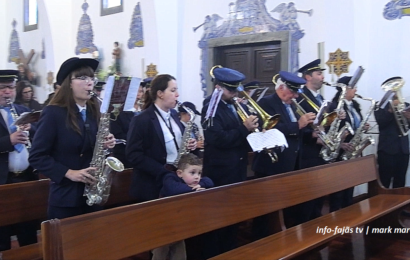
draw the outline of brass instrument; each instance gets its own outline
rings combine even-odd
[[[406,106],[403,98],[401,92],[401,88],[404,86],[405,82],[401,77],[395,77],[388,80],[384,83],[381,85],[382,89],[386,91],[390,91],[394,92],[396,96],[399,103],[396,105],[394,105],[392,100],[389,101],[390,104],[393,110],[393,113],[400,132],[402,136],[406,136],[408,135],[409,127],[409,123],[407,119],[403,114],[403,112]]]
[[[323,147],[320,152],[320,156],[327,162],[336,160],[339,154],[341,148],[341,144],[342,144],[349,133],[354,134],[353,130],[347,121],[344,126],[339,130],[341,119],[337,117],[332,123],[328,132],[327,133],[328,138],[333,141],[333,145],[329,147]],[[337,107],[335,111],[338,115],[341,110],[344,102],[347,86],[343,84],[338,84],[338,86],[342,88],[342,92],[339,98]]]
[[[343,161],[344,160],[348,160],[356,158],[361,155],[362,151],[369,145],[375,143],[374,139],[370,136],[363,138],[364,128],[366,124],[369,119],[371,114],[376,106],[376,102],[371,98],[365,98],[360,95],[356,94],[357,97],[362,99],[364,100],[371,101],[371,105],[366,115],[361,122],[360,126],[356,129],[356,131],[353,137],[350,141],[349,144],[350,144],[354,147],[354,151],[350,152],[351,151],[345,151],[342,156]]]
[[[178,155],[174,163],[172,164],[176,167],[178,167],[178,163],[182,155],[188,154],[190,152],[187,148],[187,146],[188,142],[191,137],[191,133],[193,128],[193,124],[196,116],[194,112],[189,108],[185,106],[180,102],[176,101],[178,105],[179,106],[183,107],[190,115],[190,120],[185,124],[187,124],[185,128],[184,132],[182,136],[181,146],[178,151]]]
[[[280,115],[278,114],[271,116],[264,111],[255,101],[250,98],[249,97],[249,102],[256,105],[258,109],[258,110],[255,111],[259,111],[265,115],[261,118],[265,118],[267,120],[261,119],[264,121],[263,125],[268,126],[271,128],[265,128],[261,127],[264,129],[270,129],[274,127],[279,121],[280,117]],[[238,114],[242,121],[245,121],[249,116],[247,112],[245,110],[241,105],[237,97],[233,97],[234,103],[234,105]],[[277,154],[270,149],[263,150],[268,154],[271,159],[272,163],[276,163],[278,159]],[[256,128],[254,131],[259,133],[259,129]]]
[[[87,200],[86,203],[90,206],[95,204],[102,205],[107,201],[110,194],[110,190],[113,176],[112,171],[120,172],[124,170],[124,166],[121,161],[114,157],[107,157],[106,159],[107,152],[104,148],[104,143],[105,137],[109,134],[110,118],[110,113],[102,113],[100,119],[93,155],[90,165],[90,167],[98,168],[94,171],[89,171],[90,174],[97,179],[96,184],[85,185],[84,196],[87,196]],[[98,98],[95,93],[90,91],[90,95]]]
[[[329,113],[324,113],[323,115],[323,119],[320,123],[321,126],[325,126],[325,127],[330,125],[338,115],[337,114],[336,112],[333,112]],[[297,107],[300,107],[300,103],[304,101],[305,101],[318,113],[320,109],[307,95],[302,92],[298,92],[299,95],[302,96],[303,99],[298,103]],[[280,74],[276,74],[272,79],[272,81],[276,86],[277,82],[277,78],[279,75]],[[331,86],[332,85],[326,82],[323,82],[323,85]],[[295,105],[297,104],[294,101]],[[306,112],[302,113],[305,114]]]
[[[13,103],[10,98],[6,98],[6,104],[10,107],[10,111],[13,119],[13,122],[16,122],[19,116],[17,113]],[[27,139],[27,143],[25,145],[27,149],[31,148],[31,143],[29,139]],[[22,131],[28,138],[29,135],[29,131]],[[16,124],[17,130],[18,131],[20,131],[20,127],[17,125]]]

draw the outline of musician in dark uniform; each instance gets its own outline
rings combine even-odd
[[[315,113],[307,113],[300,117],[296,112],[296,108],[291,100],[298,97],[298,91],[301,87],[301,85],[306,83],[306,80],[288,72],[280,71],[275,87],[276,93],[262,98],[259,102],[260,107],[270,115],[280,114],[280,120],[275,127],[285,135],[288,145],[282,152],[279,148],[274,150],[278,156],[277,162],[273,164],[270,158],[266,153],[255,153],[252,168],[255,172],[256,177],[259,178],[288,172],[296,170],[300,168],[299,164],[300,156],[299,151],[300,149],[301,139],[307,125],[315,120]],[[285,210],[285,220],[288,227],[302,223],[309,220],[311,205],[301,204]],[[260,239],[268,234],[268,220],[266,215],[255,219],[253,230],[254,239]]]
[[[101,97],[101,93],[103,89],[103,86],[107,83],[103,81],[98,81],[96,85],[94,87],[93,92],[99,97]]]
[[[324,80],[323,68],[320,67],[321,59],[317,59],[300,68],[298,71],[306,81],[305,85],[301,90],[304,95],[319,108],[325,100],[320,93]],[[312,128],[306,128],[305,134],[304,134],[300,151],[300,168],[303,169],[325,164],[325,161],[320,156],[320,151],[323,147],[320,140]],[[315,200],[310,220],[321,216],[321,212],[324,201],[323,197]],[[317,114],[318,111],[315,110],[301,94],[297,99],[299,103],[305,111]]]
[[[258,118],[252,114],[243,122],[235,110],[233,98],[239,94],[237,89],[245,78],[243,74],[235,70],[227,68],[215,67],[210,71],[215,85],[214,95],[205,98],[202,113],[202,124],[204,128],[205,144],[203,163],[203,171],[204,175],[210,177],[216,186],[220,186],[240,182],[246,180],[248,151],[250,150],[246,137],[258,127]],[[228,251],[236,247],[237,237],[237,225],[233,225],[216,231],[215,246],[212,251],[207,251],[208,257]]]
[[[16,93],[16,82],[18,75],[18,70],[0,70],[0,160],[0,185],[30,181],[38,179],[28,161],[28,151],[25,145],[28,141],[28,136],[23,131],[30,131],[30,136],[34,136],[35,126],[31,126],[30,124],[19,126],[19,130],[11,124],[14,122],[13,111],[18,115],[24,112],[30,112],[30,108],[15,104],[11,108],[7,100],[14,100]],[[34,222],[27,222],[8,226],[0,227],[0,251],[11,249],[11,241],[10,236],[17,235],[20,247],[38,242],[37,241],[37,224]]]
[[[387,105],[375,110],[374,114],[379,127],[379,140],[377,150],[378,155],[377,157],[379,168],[379,175],[381,183],[384,187],[389,188],[392,182],[392,188],[404,187],[405,185],[406,174],[409,161],[409,135],[403,136],[399,130],[398,124],[395,118],[393,109],[389,102]],[[409,122],[410,116],[410,112],[403,112],[404,119]],[[391,103],[396,106],[400,103],[395,95]],[[394,79],[395,78],[390,78],[382,84]],[[409,106],[409,104],[405,102],[405,107]]]
[[[359,127],[363,118],[360,105],[354,98],[357,90],[356,87],[352,88],[349,84],[352,77],[350,76],[344,76],[337,81],[337,83],[341,83],[347,85],[346,93],[343,102],[343,110],[345,111],[345,115],[343,119],[341,119],[340,124],[338,131],[345,126],[347,121],[349,123],[355,133]],[[348,206],[352,204],[354,187],[342,191],[330,194],[329,199],[329,211],[332,212]],[[340,161],[344,151],[353,151],[354,147],[349,143],[353,137],[353,135],[349,134],[341,145],[341,149],[337,161]],[[342,88],[336,87],[337,91],[328,110],[332,111],[336,109],[338,105],[339,98],[342,93]],[[369,127],[369,124],[366,123],[363,128],[366,132]]]
[[[144,101],[144,109],[141,114],[132,118],[127,136],[126,156],[133,168],[133,176],[130,191],[132,197],[136,198],[138,202],[142,202],[157,199],[159,195],[162,185],[162,179],[166,173],[172,172],[171,168],[178,156],[179,149],[186,145],[187,150],[193,150],[197,147],[195,139],[189,139],[187,146],[183,141],[182,137],[184,133],[184,127],[180,122],[177,111],[174,110],[178,96],[178,89],[176,80],[173,76],[166,74],[156,76],[152,81],[149,94]]]
[[[58,82],[54,82],[53,84],[54,92],[49,94],[47,100],[43,103],[43,107],[48,105],[49,104],[51,100],[54,96],[59,90],[62,87],[56,83]]]
[[[193,103],[189,102],[183,102],[183,106],[179,106],[178,109],[180,120],[182,124],[186,127],[187,123],[191,120],[191,116],[188,112],[184,107],[191,109],[194,114],[200,116],[201,114],[197,111],[196,107]],[[199,129],[198,125],[194,122],[193,121],[191,136],[197,140],[197,148],[194,152],[198,157],[203,158],[204,140],[202,139],[204,139],[199,130]]]
[[[94,59],[80,59],[76,57],[67,60],[62,64],[57,74],[57,82],[61,87],[49,104],[43,110],[38,125],[38,129],[33,141],[29,159],[31,165],[43,174],[51,179],[48,209],[48,219],[58,218],[60,219],[100,210],[102,207],[98,205],[89,206],[85,203],[87,197],[83,196],[85,185],[95,183],[96,179],[88,172],[95,169],[90,167],[96,142],[102,142],[105,148],[113,148],[115,144],[114,136],[109,134],[101,140],[96,140],[99,117],[99,101],[95,98],[91,98],[89,92],[93,90],[95,84],[94,71],[98,65],[98,61]]]
[[[111,114],[110,128],[111,132],[117,139],[121,139],[126,140],[129,127],[131,121],[134,116],[138,115],[142,112],[142,108],[145,90],[146,85],[151,82],[151,78],[149,81],[145,80],[141,81],[136,98],[133,109],[128,111],[121,111],[117,118],[115,115]],[[125,155],[125,150],[126,144],[120,143],[114,147],[113,151],[113,155],[123,163],[125,168],[132,168],[131,163],[127,159]]]

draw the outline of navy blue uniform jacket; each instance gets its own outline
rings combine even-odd
[[[387,110],[391,107],[389,103],[384,109],[380,108],[380,109],[374,112],[376,120],[379,126],[379,133],[380,131],[378,146],[378,151],[382,151],[386,153],[391,155],[400,154],[409,154],[409,143],[408,136],[398,136],[401,135],[393,113],[392,113]],[[406,107],[410,104],[406,103]]]
[[[204,175],[209,177],[214,181],[215,186],[219,186],[239,182],[246,180],[246,176],[248,157],[248,152],[250,148],[246,138],[249,133],[250,133],[244,125],[242,121],[238,120],[226,104],[220,101],[217,107],[217,111],[212,121],[213,125],[209,126],[205,122],[204,129],[205,142],[204,147],[203,170]],[[204,120],[209,103],[210,97],[204,100],[204,105],[202,111],[202,121]]]
[[[170,171],[165,169],[166,159],[166,148],[163,133],[153,104],[136,117],[132,117],[127,137],[126,156],[133,168],[133,176],[130,191],[131,196],[135,198],[140,202],[152,200],[158,198],[162,184],[162,177]],[[182,134],[184,129],[179,119],[176,111],[171,108],[171,116],[179,126]]]
[[[177,195],[186,193],[194,191],[191,187],[186,184],[182,179],[178,177],[176,173],[169,173],[164,176],[163,181],[163,186],[160,192],[160,197],[164,197]],[[214,185],[211,179],[207,177],[202,177],[199,183],[199,185],[203,188],[212,188]]]
[[[9,170],[8,169],[9,152],[13,152],[15,149],[10,140],[10,134],[6,123],[0,113],[0,184],[5,184],[7,180]],[[24,112],[30,112],[31,110],[24,106],[14,104],[15,109],[17,114],[19,115]],[[30,137],[34,136],[36,129],[36,124],[31,124],[30,133]]]
[[[86,122],[89,126],[87,130],[79,112],[77,114],[77,121],[81,131],[82,135],[74,131],[71,127],[67,126],[67,109],[59,106],[49,105],[43,109],[38,125],[37,132],[33,140],[29,161],[33,168],[38,169],[38,171],[51,179],[49,201],[49,206],[70,207],[84,206],[86,198],[83,195],[85,183],[79,182],[73,182],[64,176],[69,169],[74,170],[79,170],[89,167],[93,154],[93,149],[96,141],[97,127],[97,121],[89,115],[87,110],[87,120]]]
[[[280,114],[280,121],[276,124],[275,128],[282,132],[285,136],[289,147],[284,149],[282,153],[279,149],[274,149],[278,156],[278,162],[273,163],[268,155],[263,152],[254,154],[252,169],[259,175],[256,177],[263,177],[283,173],[295,170],[295,167],[298,167],[298,152],[300,141],[300,134],[298,122],[292,122],[284,105],[278,95],[276,93],[260,99],[259,104],[261,108],[271,115]],[[295,111],[293,103],[292,108],[297,119],[300,118]]]

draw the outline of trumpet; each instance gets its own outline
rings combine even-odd
[[[249,116],[247,112],[245,110],[241,105],[237,97],[234,97],[233,99],[235,108],[236,108],[238,115],[241,119],[243,121],[245,121]],[[278,161],[278,157],[276,153],[270,149],[264,149],[264,150],[269,156],[273,164],[274,163]],[[280,115],[275,115],[275,119],[277,119],[277,121],[270,127],[274,127],[279,120],[280,116]],[[266,114],[267,114],[265,111],[256,104],[259,108],[261,112],[262,111]],[[257,128],[253,131],[258,132],[259,132],[259,130]],[[251,100],[256,103],[256,102],[251,99],[249,100],[251,103]]]

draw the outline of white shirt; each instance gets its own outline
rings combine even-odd
[[[83,111],[81,110],[86,110],[86,106],[82,107],[78,104],[76,102],[76,104],[78,108],[80,113]]]
[[[164,111],[155,104],[156,107],[160,114],[156,113],[158,119],[164,136],[165,145],[167,154],[167,156],[166,160],[167,164],[173,164],[177,158],[178,154],[177,148],[176,148],[173,135],[171,133],[169,128],[168,127],[169,121],[171,124],[171,126],[175,136],[178,147],[181,147],[182,134],[180,129],[178,125],[171,116],[171,115],[170,111],[166,112]]]
[[[10,172],[20,172],[25,170],[29,167],[29,163],[28,160],[29,154],[27,149],[25,145],[24,144],[24,148],[20,153],[14,150],[13,152],[9,152],[9,163],[8,167]],[[8,124],[8,113],[4,109],[0,109],[1,114],[7,126]],[[8,128],[9,133],[10,133],[10,129]]]
[[[316,99],[317,95],[318,95],[321,94],[316,91],[310,89],[306,87],[312,94]]]

